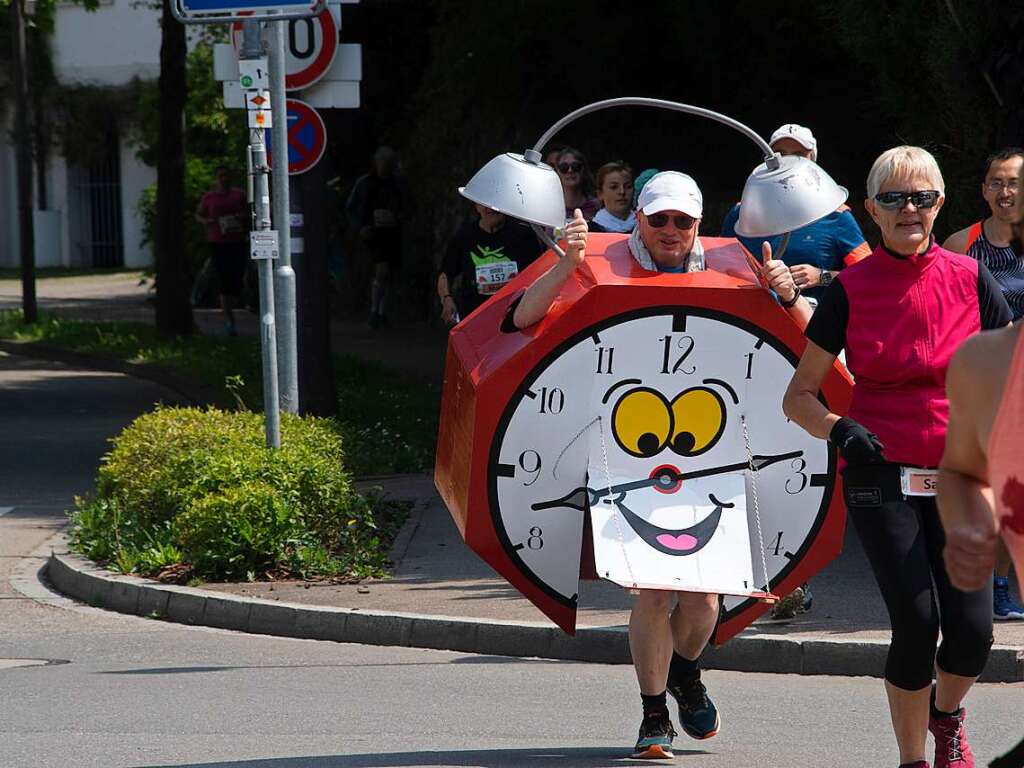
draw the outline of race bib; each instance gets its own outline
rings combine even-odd
[[[500,261],[476,266],[476,280],[479,295],[490,295],[497,292],[514,277],[518,274],[518,264],[514,261]]]
[[[900,470],[901,478],[901,489],[904,496],[935,496],[937,491],[937,482],[938,470],[922,469],[902,466]]]
[[[236,214],[218,216],[218,223],[221,234],[226,235],[236,233],[242,231],[242,225],[241,216]]]

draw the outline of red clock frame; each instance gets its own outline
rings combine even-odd
[[[556,599],[540,588],[507,553],[493,522],[488,489],[492,443],[504,411],[528,374],[562,343],[592,325],[618,315],[653,306],[686,306],[726,313],[762,329],[798,359],[807,343],[800,328],[764,287],[750,256],[733,238],[702,238],[708,270],[695,273],[657,273],[642,269],[629,252],[625,235],[591,234],[585,260],[563,287],[559,297],[543,321],[521,331],[502,330],[510,306],[530,283],[557,261],[555,253],[547,252],[453,330],[449,337],[434,483],[468,545],[564,631],[575,633],[576,607]],[[776,594],[786,594],[823,569],[841,550],[845,525],[841,480],[831,461],[833,481],[826,515],[799,560],[773,588]],[[838,363],[823,382],[822,394],[831,411],[845,414],[852,395],[852,380]],[[719,644],[736,634],[769,609],[767,603],[750,601],[720,624],[712,641]],[[580,576],[593,579],[591,544],[584,538]]]

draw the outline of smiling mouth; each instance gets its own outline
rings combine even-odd
[[[723,509],[736,507],[733,503],[720,502],[713,494],[709,494],[709,500],[715,505],[715,509],[703,519],[692,526],[682,529],[667,529],[653,525],[632,511],[620,500],[606,500],[606,503],[614,503],[635,533],[649,546],[662,553],[674,556],[684,556],[694,554],[704,548],[710,541],[718,527]]]

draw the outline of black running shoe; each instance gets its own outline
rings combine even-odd
[[[635,759],[654,759],[673,758],[672,741],[676,734],[669,716],[665,713],[645,716],[639,730],[639,734],[635,749],[631,757]]]
[[[717,708],[707,695],[705,687],[698,676],[690,680],[679,683],[670,682],[667,689],[678,703],[680,724],[686,734],[695,739],[702,740],[714,737],[720,728],[720,718]]]

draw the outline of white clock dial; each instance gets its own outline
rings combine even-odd
[[[528,577],[553,598],[570,605],[576,597],[585,509],[609,494],[604,478],[587,476],[588,459],[601,432],[604,438],[603,450],[613,453],[619,476],[635,476],[626,494],[651,493],[660,482],[670,493],[673,482],[746,470],[752,457],[759,470],[748,479],[747,506],[749,511],[754,579],[762,584],[766,568],[771,583],[777,583],[801,558],[828,510],[835,471],[832,448],[788,421],[782,411],[782,397],[798,360],[782,343],[755,326],[730,315],[696,307],[658,307],[620,315],[598,323],[559,345],[531,372],[505,410],[492,442],[489,476],[492,515],[502,544]],[[744,598],[726,598],[727,615],[743,607]],[[689,541],[682,532],[666,530],[667,540]],[[756,484],[757,515],[754,511],[752,484]],[[657,528],[645,532],[658,540]]]

